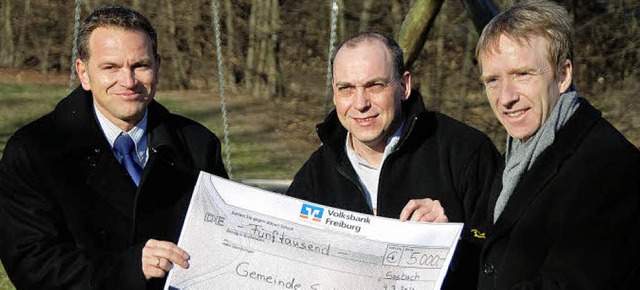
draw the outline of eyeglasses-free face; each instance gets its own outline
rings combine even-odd
[[[505,128],[510,136],[525,141],[535,134],[549,117],[561,94],[567,91],[571,83],[572,63],[567,59],[558,72],[554,70],[547,53],[548,40],[541,36],[535,36],[527,42],[520,43],[502,34],[499,40],[498,47],[490,51],[484,52],[480,55],[482,66],[482,74],[481,79],[485,86],[486,94],[492,109],[497,118]]]
[[[381,42],[374,40],[368,40],[351,47],[342,47],[335,57],[333,75],[333,98],[339,120],[342,124],[351,134],[353,148],[357,152],[365,147],[381,152],[383,151],[387,140],[399,127],[402,115],[401,102],[407,99],[410,93],[411,76],[407,71],[399,78],[394,70],[391,54]]]

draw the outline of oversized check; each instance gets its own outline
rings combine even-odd
[[[389,290],[412,289],[439,289],[442,283],[456,246],[462,227],[459,223],[436,224],[407,222],[348,211],[320,205],[255,188],[202,172],[195,187],[178,245],[190,254],[190,269],[174,268],[170,272],[164,289],[376,289]]]

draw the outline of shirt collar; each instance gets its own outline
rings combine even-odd
[[[115,140],[121,133],[125,133],[129,135],[133,140],[136,146],[136,151],[142,148],[146,148],[146,138],[143,138],[147,127],[147,123],[148,109],[145,113],[143,117],[140,122],[133,127],[130,131],[124,132],[114,124],[110,121],[98,109],[94,101],[94,110],[96,118],[104,134],[108,141],[110,146],[113,148]]]
[[[377,168],[379,167],[370,164],[359,155],[352,147],[349,141],[351,137],[351,133],[347,131],[347,135],[345,143],[345,149],[348,156],[354,166],[358,165],[365,166],[371,168]],[[381,165],[383,164],[387,156],[394,150],[400,139],[403,129],[405,122],[403,121],[398,129],[394,133],[387,141],[382,158]]]

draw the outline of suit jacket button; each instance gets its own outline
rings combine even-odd
[[[483,265],[483,271],[484,275],[489,276],[493,275],[495,271],[495,269],[493,265],[488,263]]]

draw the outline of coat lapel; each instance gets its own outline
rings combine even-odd
[[[153,101],[149,107],[148,137],[149,151],[149,160],[143,172],[138,199],[139,210],[147,211],[172,205],[185,196],[185,190],[192,191],[199,172],[194,167],[189,156],[185,154],[188,150],[181,137],[166,120],[171,114],[164,108]]]
[[[92,96],[90,92],[85,91],[79,86],[69,97],[61,102],[55,109],[55,115],[60,123],[60,137],[66,139],[62,141],[65,159],[69,164],[62,168],[77,171],[69,176],[82,176],[85,180],[84,185],[88,188],[75,190],[89,194],[95,194],[115,208],[124,216],[131,218],[136,187],[124,168],[117,161],[107,141],[94,116]]]
[[[580,106],[574,115],[558,133],[556,139],[553,144],[546,149],[537,159],[531,169],[524,174],[508,202],[504,210],[494,225],[493,239],[508,231],[522,216],[526,211],[528,206],[535,201],[544,190],[546,186],[558,173],[566,159],[570,157],[581,142],[584,137],[600,118],[600,112],[595,109],[585,100],[580,97]],[[493,216],[493,211],[497,197],[502,187],[499,186],[492,197],[490,208],[491,212],[490,216]],[[502,178],[501,174],[498,178]]]

